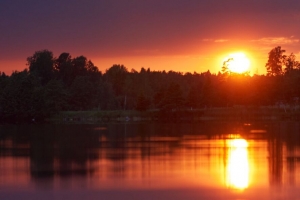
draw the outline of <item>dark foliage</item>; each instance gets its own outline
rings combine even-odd
[[[29,69],[19,72],[14,72],[10,77],[0,72],[0,119],[12,122],[19,121],[30,121],[45,118],[60,111],[73,110],[135,110],[144,111],[150,109],[160,110],[164,113],[169,113],[175,110],[182,112],[209,107],[225,107],[237,105],[255,106],[266,105],[274,105],[279,102],[294,104],[300,96],[300,66],[294,55],[286,56],[280,46],[269,52],[269,59],[266,65],[268,72],[267,76],[229,73],[224,62],[223,73],[212,74],[208,71],[203,73],[188,73],[184,74],[172,71],[154,71],[142,68],[139,72],[134,70],[129,71],[124,65],[114,65],[103,74],[98,69],[90,60],[83,56],[72,58],[69,53],[63,53],[57,58],[53,57],[53,52],[46,50],[35,52],[33,56],[27,58]]]

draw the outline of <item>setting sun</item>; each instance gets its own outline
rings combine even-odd
[[[246,56],[244,53],[233,53],[231,54],[223,60],[226,61],[227,61],[229,71],[236,73],[243,73],[249,71],[250,65],[250,61]]]

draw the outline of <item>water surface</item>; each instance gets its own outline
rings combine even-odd
[[[207,122],[205,123],[154,123],[92,124],[88,125],[76,124],[52,125],[0,125],[0,199],[131,199],[289,199],[297,199],[300,194],[300,137],[299,122],[262,122],[258,123],[230,122]]]

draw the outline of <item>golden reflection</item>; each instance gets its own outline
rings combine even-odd
[[[247,150],[248,144],[246,140],[242,139],[233,139],[228,141],[227,145],[228,149],[228,158],[226,181],[228,187],[231,187],[242,190],[248,187],[249,183],[249,167],[248,154]]]

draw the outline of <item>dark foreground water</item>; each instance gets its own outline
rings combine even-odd
[[[5,125],[0,126],[0,199],[44,200],[51,199],[103,199],[107,200],[112,199],[173,199],[234,199],[238,200],[255,199],[300,199],[300,127],[298,122],[267,122],[253,123],[231,122],[202,122],[204,123],[178,124],[157,123],[153,124],[132,124],[54,125],[21,125],[17,126]]]

